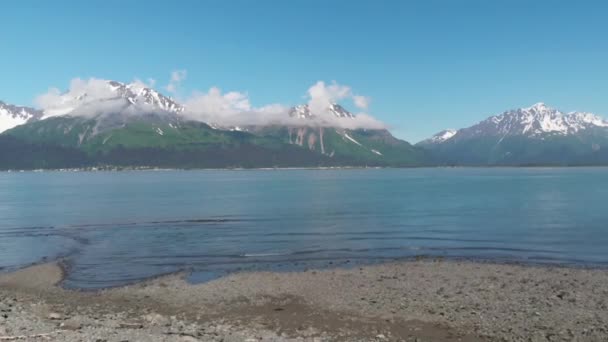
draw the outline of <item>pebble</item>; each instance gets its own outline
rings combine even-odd
[[[73,319],[69,319],[71,320],[66,320],[66,321],[61,323],[60,328],[64,329],[65,330],[79,330],[82,328],[82,324],[79,322]]]
[[[165,326],[170,324],[170,319],[162,315],[156,313],[152,313],[144,316],[143,319],[147,322],[151,324],[156,325]]]
[[[105,313],[103,303],[89,309],[85,304],[86,313],[69,304],[49,310],[52,306],[41,301],[32,306],[26,299],[14,304],[5,300],[0,287],[0,311],[8,309],[9,320],[0,320],[0,328],[8,329],[8,335],[60,331],[52,337],[65,342],[86,341],[174,341],[192,342],[201,341],[249,342],[260,341],[326,341],[339,340],[380,342],[398,340],[398,334],[386,327],[386,322],[400,323],[402,314],[414,318],[419,314],[425,318],[459,326],[464,326],[493,340],[508,341],[608,341],[608,316],[606,312],[608,290],[602,290],[606,274],[592,275],[579,274],[579,278],[591,280],[590,285],[564,285],[568,290],[550,288],[555,275],[542,268],[520,269],[509,266],[488,266],[489,270],[484,272],[484,266],[476,266],[474,272],[468,269],[466,263],[460,271],[458,264],[444,266],[440,265],[428,270],[423,263],[406,266],[413,274],[396,283],[383,267],[376,272],[374,268],[368,268],[363,279],[356,270],[335,272],[346,275],[325,280],[321,275],[315,276],[324,282],[316,288],[315,283],[305,284],[317,298],[307,294],[302,295],[314,305],[327,302],[337,309],[353,307],[365,317],[381,316],[382,321],[376,329],[365,331],[365,339],[355,339],[343,330],[318,337],[324,331],[312,330],[316,323],[298,322],[298,337],[280,334],[281,330],[269,331],[277,326],[242,319],[235,326],[221,319],[208,321],[199,317],[196,323],[183,322],[186,316],[170,317],[172,310],[163,315],[151,310],[164,310],[153,306],[142,311],[137,308],[114,314]],[[271,302],[268,308],[273,317],[285,318],[298,311],[282,302]],[[289,275],[285,283],[281,283],[281,291],[290,294],[301,288],[299,274]],[[256,300],[254,292],[235,280],[233,292],[241,291]],[[433,272],[436,267],[456,268],[460,272],[455,275]],[[547,279],[546,282],[533,281],[521,287],[518,275],[522,277]],[[501,278],[496,271],[505,269],[514,273],[509,277]],[[414,325],[410,329],[415,336],[421,328]],[[124,329],[117,329],[120,322],[133,322],[122,325]],[[411,335],[406,341],[420,341]],[[568,301],[575,296],[578,302],[574,304]],[[275,313],[273,309],[284,309],[281,313]],[[351,291],[342,291],[343,285]],[[232,294],[228,293],[225,298],[231,298]]]
[[[62,319],[62,315],[58,313],[53,312],[48,315],[48,317],[49,319],[54,320],[60,320]]]

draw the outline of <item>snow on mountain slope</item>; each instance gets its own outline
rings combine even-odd
[[[117,82],[113,82],[115,86],[120,89],[124,89],[125,94],[128,101],[133,104],[142,103],[148,104],[165,111],[172,113],[179,113],[183,111],[184,107],[172,99],[162,94],[151,88],[144,87],[136,83],[127,84],[127,85]]]
[[[359,150],[365,153],[374,154],[378,156],[383,156],[383,152],[373,148],[358,140],[353,136],[354,130],[341,127],[340,120],[350,120],[356,118],[353,114],[340,105],[331,102],[324,113],[312,113],[308,105],[304,104],[292,107],[288,114],[291,118],[299,119],[286,125],[289,130],[289,143],[296,144],[302,146],[309,146],[312,150],[319,142],[319,149],[323,154],[332,155],[330,146],[324,146],[324,136],[336,134],[343,139],[340,139],[349,146],[351,144],[356,146],[355,150]],[[254,132],[264,127],[251,127],[244,130]],[[368,130],[369,134],[373,134],[373,132],[379,132],[384,130]],[[300,124],[297,120],[303,120]]]
[[[299,105],[292,108],[289,112],[289,116],[305,119],[312,119],[316,118],[319,114],[313,114],[307,104],[302,104],[304,105]],[[354,118],[355,116],[344,108],[338,104],[332,103],[327,107],[327,112],[333,115],[338,118]]]
[[[98,108],[104,106],[111,108],[109,104],[119,105],[121,109],[129,108],[134,109],[145,109],[145,111],[151,111],[155,110],[175,114],[181,113],[184,109],[184,107],[172,99],[140,83],[135,82],[128,84],[115,81],[105,80],[95,80],[93,85],[73,89],[54,98],[52,102],[44,110],[44,115],[43,119],[48,117],[66,115],[76,113],[81,110],[86,112],[89,108]]]
[[[32,121],[38,120],[42,116],[42,112],[33,108],[21,106],[10,105],[0,101],[0,133],[4,131],[12,128],[19,125]]]
[[[461,129],[457,131],[451,130],[443,131],[420,143],[438,144],[450,141],[455,136],[461,139],[484,136],[496,136],[500,137],[513,136],[521,136],[542,139],[547,135],[575,135],[594,128],[608,128],[608,122],[595,114],[580,112],[573,112],[566,114],[543,103],[537,103],[530,107],[510,110],[498,115],[493,116],[470,127]]]
[[[537,136],[544,134],[557,134],[562,135],[573,134],[579,131],[594,127],[608,127],[608,122],[593,114],[587,113],[573,112],[566,114],[556,109],[547,106],[543,103],[538,103],[530,107],[512,110],[506,112],[500,115],[494,116],[475,126],[483,126],[488,129],[487,133],[491,133],[495,132],[500,134],[511,135]]]
[[[432,137],[421,142],[422,143],[426,144],[441,143],[450,139],[456,135],[458,131],[453,129],[449,129],[442,131],[432,136]]]

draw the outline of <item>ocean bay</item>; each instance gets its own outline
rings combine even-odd
[[[608,196],[608,175],[605,168],[421,168],[412,169],[258,170],[79,172],[32,172],[0,174],[0,268],[11,270],[35,263],[62,258],[67,265],[68,273],[63,285],[76,288],[98,288],[122,285],[150,277],[182,270],[190,271],[191,282],[202,282],[231,272],[253,270],[300,270],[310,268],[368,263],[421,256],[531,263],[602,267],[608,263],[605,200]]]

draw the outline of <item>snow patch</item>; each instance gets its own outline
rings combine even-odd
[[[490,130],[487,126],[477,132],[481,134],[492,134],[491,126],[496,133],[504,136],[513,135],[524,135],[534,137],[540,137],[546,134],[552,134],[565,135],[577,133],[577,132],[594,127],[608,127],[608,123],[600,117],[590,113],[573,112],[566,114],[543,103],[539,102],[529,107],[512,110],[503,113],[492,117],[479,123],[480,128],[489,124]]]
[[[343,136],[347,139],[356,144],[360,146],[362,146],[362,144],[361,144],[353,138],[346,133],[344,133]]]
[[[428,140],[428,142],[435,143],[441,143],[446,141],[450,139],[456,135],[458,131],[454,129],[447,129],[436,134]]]
[[[7,110],[1,109],[0,110],[0,132],[2,132],[15,127],[22,124],[26,123],[29,119],[23,117],[15,116],[10,115]]]
[[[0,133],[7,130],[26,123],[32,120],[38,120],[42,116],[42,112],[35,109],[27,107],[10,105],[0,101]]]

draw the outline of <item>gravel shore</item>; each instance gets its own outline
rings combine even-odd
[[[201,285],[187,284],[184,274],[176,274],[124,287],[91,292],[65,290],[58,286],[63,278],[63,269],[56,263],[42,264],[0,276],[0,340],[55,341],[310,341],[608,341],[608,270],[598,270],[431,260],[420,260],[354,268],[285,273],[258,272],[233,274]]]

